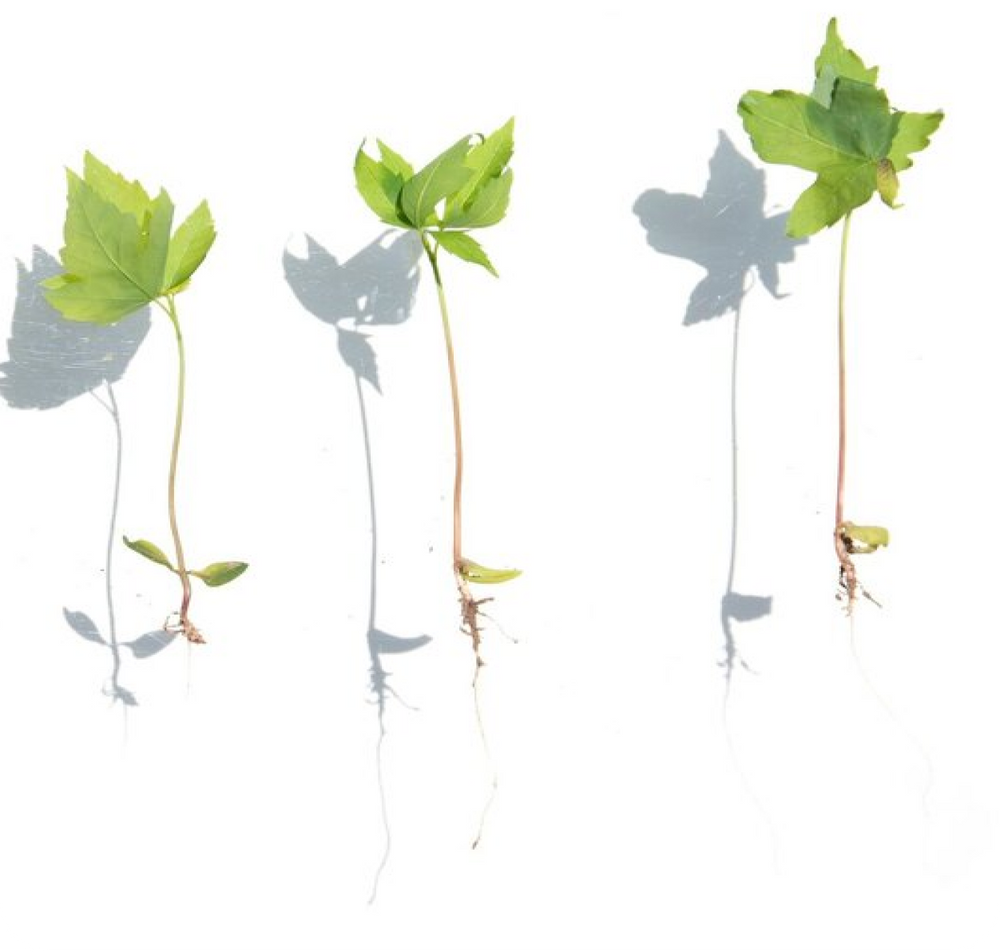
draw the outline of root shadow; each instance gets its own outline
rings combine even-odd
[[[726,134],[720,130],[717,147],[709,162],[709,178],[702,196],[667,192],[661,189],[648,190],[639,196],[632,208],[646,232],[648,244],[659,253],[695,262],[707,273],[691,292],[683,322],[687,326],[734,314],[730,368],[728,372],[731,500],[729,510],[730,537],[726,585],[718,606],[722,637],[722,661],[728,690],[736,666],[751,670],[740,651],[735,626],[771,614],[771,596],[743,594],[735,590],[740,536],[738,380],[742,304],[757,279],[775,299],[783,297],[779,290],[779,265],[793,262],[796,247],[805,241],[785,236],[787,213],[769,215],[765,207],[765,174],[738,152]]]
[[[79,396],[90,395],[110,417],[114,437],[111,500],[104,566],[107,636],[87,613],[63,608],[64,621],[80,637],[107,650],[111,669],[102,691],[114,704],[121,703],[124,711],[139,704],[135,694],[122,684],[123,648],[128,648],[138,661],[151,657],[169,645],[173,638],[161,631],[149,632],[129,641],[119,641],[116,613],[113,574],[124,445],[120,415],[114,388],[149,331],[150,320],[148,307],[113,325],[99,325],[65,320],[45,299],[41,282],[63,272],[58,260],[36,245],[33,249],[30,266],[17,260],[17,290],[8,349],[8,361],[0,366],[0,393],[12,409],[54,410]]]
[[[432,641],[430,635],[400,636],[381,630],[377,624],[379,601],[379,558],[377,493],[365,383],[381,396],[381,380],[375,352],[363,327],[400,324],[410,317],[419,279],[420,243],[410,233],[390,239],[384,234],[342,264],[311,236],[306,236],[306,258],[299,258],[286,250],[282,259],[286,281],[306,311],[336,328],[339,355],[353,375],[363,447],[369,509],[370,533],[368,607],[366,642],[370,660],[369,684],[377,714],[377,736],[374,753],[380,817],[384,836],[383,850],[371,883],[369,905],[376,900],[381,878],[389,862],[392,846],[391,826],[385,778],[383,749],[387,731],[386,714],[389,701],[393,699],[409,708],[389,682],[390,675],[383,658],[416,650]]]

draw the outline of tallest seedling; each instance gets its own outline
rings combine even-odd
[[[191,643],[205,641],[189,617],[193,575],[214,588],[233,580],[247,568],[246,562],[215,562],[200,570],[188,569],[178,524],[175,496],[185,397],[186,359],[175,298],[185,288],[211,248],[217,233],[206,202],[201,203],[171,235],[174,207],[166,191],[161,190],[154,200],[137,181],[129,182],[87,152],[82,177],[68,169],[68,199],[61,261],[66,272],[44,282],[47,301],[69,320],[112,325],[152,303],[164,312],[172,327],[177,344],[178,370],[175,418],[167,483],[168,513],[176,566],[159,547],[143,539],[124,542],[133,550],[178,575],[182,589],[180,608],[163,624],[166,631],[183,634]]]
[[[378,140],[379,159],[369,156],[361,146],[355,160],[355,180],[361,196],[381,221],[395,227],[417,232],[433,272],[441,314],[451,393],[455,451],[452,562],[461,603],[462,630],[472,639],[478,669],[481,665],[479,606],[483,600],[474,598],[469,583],[501,583],[521,574],[515,569],[487,569],[464,556],[462,536],[463,441],[457,366],[439,258],[442,250],[456,257],[483,267],[496,277],[497,273],[486,253],[469,231],[498,224],[507,212],[513,172],[507,167],[513,152],[513,118],[489,136],[464,136],[417,173],[404,158]]]
[[[876,86],[878,68],[865,66],[859,55],[843,46],[834,18],[828,25],[826,40],[815,63],[815,81],[810,95],[783,90],[769,93],[750,91],[742,97],[737,108],[758,155],[765,161],[796,166],[817,174],[816,180],[797,200],[788,219],[787,232],[792,237],[804,238],[842,220],[838,312],[839,438],[834,542],[840,569],[840,587],[849,613],[860,589],[852,555],[872,552],[889,542],[889,532],[881,526],[858,526],[844,519],[846,459],[846,348],[845,315],[846,263],[852,211],[868,202],[876,192],[888,207],[897,208],[898,173],[912,166],[911,155],[924,149],[943,118],[943,113],[910,113],[891,108],[886,93]]]

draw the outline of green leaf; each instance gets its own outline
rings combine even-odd
[[[202,201],[181,225],[170,240],[162,283],[167,294],[181,289],[188,281],[204,260],[216,238],[216,232],[210,211],[206,201]]]
[[[899,113],[898,127],[888,157],[894,168],[898,172],[909,168],[913,164],[909,154],[921,151],[929,145],[930,137],[938,128],[945,116],[941,111],[931,113]]]
[[[447,227],[470,227],[475,216],[467,217],[466,214],[474,203],[478,203],[481,192],[492,185],[493,197],[487,200],[484,207],[495,208],[498,203],[498,195],[504,192],[504,187],[497,187],[493,184],[503,175],[513,153],[513,137],[514,121],[512,117],[508,122],[471,149],[465,159],[465,165],[474,172],[467,182],[449,199],[442,221]],[[510,189],[510,173],[508,173],[502,209],[500,215],[487,223],[494,224],[503,217]],[[474,227],[483,227],[486,225],[477,223]]]
[[[461,189],[474,174],[474,170],[465,165],[465,159],[471,149],[469,136],[465,136],[433,160],[404,184],[400,194],[400,206],[405,217],[416,228],[420,229],[436,223],[435,209],[439,202]]]
[[[43,282],[47,300],[68,319],[107,324],[113,323],[152,301],[158,294],[166,248],[163,233],[165,223],[168,232],[173,209],[165,192],[143,213],[143,222],[99,195],[76,174],[68,171],[68,202],[61,261],[67,273]]]
[[[791,237],[806,237],[835,222],[870,199],[877,190],[885,204],[895,207],[898,184],[897,173],[913,164],[909,155],[926,147],[930,136],[943,119],[942,113],[907,113],[892,109],[885,93],[874,85],[878,70],[865,67],[859,56],[843,46],[833,20],[828,27],[826,42],[816,62],[817,83],[812,96],[781,90],[771,93],[750,91],[741,98],[738,110],[756,151],[764,161],[793,165],[817,173],[817,180],[800,196],[789,217],[787,231]]]
[[[104,164],[88,151],[84,157],[84,180],[100,197],[114,205],[121,211],[130,213],[141,223],[152,204],[152,199],[138,181],[130,182]]]
[[[850,549],[853,554],[867,554],[875,551],[879,548],[889,544],[890,537],[887,529],[879,526],[860,526],[846,521],[841,527],[841,534],[851,542]]]
[[[451,231],[440,231],[433,233],[440,246],[452,254],[466,261],[477,264],[483,267],[495,276],[499,275],[483,249],[473,237],[465,232]]]
[[[837,79],[844,78],[867,84],[874,85],[877,81],[878,68],[865,66],[858,54],[846,48],[838,33],[836,17],[829,21],[825,42],[815,62],[816,83],[811,96],[823,105],[829,107]]]
[[[521,571],[516,569],[490,569],[465,558],[460,565],[460,574],[465,581],[483,584],[497,584],[511,580],[521,575]]]
[[[376,140],[380,151],[381,161],[385,168],[399,176],[403,182],[413,177],[414,171],[411,165],[404,158],[389,147],[381,140]]]
[[[451,228],[478,228],[491,226],[502,220],[508,207],[513,175],[513,171],[508,169],[502,176],[488,180],[473,196],[467,205],[463,207],[449,205],[446,209],[442,225]]]
[[[232,581],[244,573],[248,567],[248,563],[236,561],[226,561],[211,564],[199,571],[190,571],[190,575],[197,577],[211,587],[219,587]]]
[[[399,213],[398,202],[403,183],[401,176],[389,168],[384,162],[380,162],[367,155],[362,144],[357,153],[354,168],[356,183],[359,192],[372,211],[385,223],[399,227],[409,227],[409,223]]]
[[[68,196],[61,261],[66,272],[43,282],[46,299],[68,319],[111,325],[163,295],[180,289],[202,261],[216,236],[207,205],[203,202],[170,238],[175,206],[164,189],[153,200],[138,182],[130,182],[87,152],[84,159],[84,177],[67,170]]]
[[[130,540],[123,535],[123,540],[126,546],[148,559],[156,563],[164,566],[174,572],[177,571],[171,563],[169,559],[163,551],[154,544],[146,540]]]

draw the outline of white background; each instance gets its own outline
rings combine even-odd
[[[475,951],[969,952],[998,948],[995,902],[1000,879],[996,580],[996,192],[991,183],[992,33],[967,3],[922,11],[904,3],[609,3],[138,3],[21,3],[4,13],[0,55],[5,141],[0,191],[1,308],[15,315],[18,260],[61,246],[65,166],[79,168],[85,148],[149,186],[166,185],[182,214],[208,197],[220,239],[179,305],[190,351],[189,418],[181,463],[181,518],[191,563],[244,558],[252,568],[229,588],[196,591],[193,614],[210,643],[125,661],[118,680],[140,703],[127,711],[109,699],[111,652],[73,633],[62,609],[87,612],[105,635],[104,570],[116,442],[110,415],[88,394],[43,411],[0,405],[3,632],[0,685],[0,946],[19,952],[460,952]],[[819,234],[780,267],[780,301],[755,282],[742,307],[738,393],[740,466],[736,593],[772,598],[770,614],[731,626],[751,673],[736,665],[726,720],[720,597],[726,594],[731,537],[730,363],[735,315],[684,326],[688,295],[705,274],[695,263],[655,252],[632,207],[647,189],[701,196],[721,130],[750,157],[734,106],[744,89],[806,88],[830,12],[902,109],[947,111],[943,128],[902,178],[901,211],[873,204],[856,216],[850,274],[851,411],[848,518],[890,526],[892,547],[858,563],[882,610],[863,602],[853,634],[834,599],[835,311],[837,232]],[[496,590],[487,638],[481,702],[493,767],[477,736],[468,641],[459,634],[448,562],[450,425],[437,307],[426,272],[406,322],[370,327],[382,394],[363,381],[378,511],[377,628],[398,638],[433,640],[407,653],[379,656],[390,674],[381,765],[392,847],[375,903],[367,904],[384,846],[368,647],[371,525],[358,396],[332,326],[301,305],[285,278],[285,255],[304,256],[306,234],[343,263],[382,234],[353,188],[352,154],[363,137],[379,135],[419,165],[466,132],[487,131],[517,116],[514,196],[507,221],[481,236],[502,278],[446,260],[467,417],[467,554],[487,564],[521,566],[523,578]],[[172,407],[174,344],[159,313],[116,390],[125,440],[118,531],[168,544],[164,486]],[[173,578],[116,544],[112,576],[119,641],[154,630],[177,602]],[[766,215],[787,209],[810,177],[794,169],[768,169]],[[481,846],[470,850],[494,768],[500,780]]]

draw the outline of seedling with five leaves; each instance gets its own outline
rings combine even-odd
[[[869,201],[876,192],[887,206],[897,209],[898,173],[912,166],[911,155],[925,148],[944,117],[942,112],[910,113],[891,108],[886,93],[876,86],[878,68],[865,66],[860,57],[842,43],[834,18],[829,23],[824,44],[815,63],[815,81],[810,95],[784,90],[767,93],[749,90],[739,101],[738,112],[758,154],[765,161],[796,166],[817,174],[816,181],[798,198],[789,217],[787,231],[791,237],[805,238],[843,219],[838,300],[839,428],[835,547],[840,569],[840,588],[849,613],[860,589],[852,555],[872,552],[889,543],[889,531],[879,526],[859,526],[844,519],[846,456],[846,351],[845,318],[846,261],[852,211]]]
[[[463,553],[462,534],[463,445],[457,368],[439,258],[441,250],[497,274],[491,260],[469,231],[494,225],[502,220],[507,210],[513,172],[507,167],[513,152],[513,118],[489,136],[464,136],[417,173],[403,157],[378,140],[379,159],[366,154],[363,144],[357,153],[354,169],[358,191],[382,223],[417,232],[434,274],[442,321],[451,392],[455,451],[452,562],[460,599],[463,632],[472,639],[478,669],[482,664],[480,606],[486,599],[475,599],[469,584],[497,584],[519,576],[517,569],[489,569],[467,558]]]
[[[168,476],[168,513],[176,564],[157,546],[144,539],[124,540],[128,547],[177,575],[183,588],[180,609],[163,623],[165,631],[183,634],[191,643],[205,641],[189,616],[193,575],[211,587],[223,586],[245,572],[246,563],[235,561],[215,562],[200,570],[188,569],[178,527],[175,499],[178,462],[184,411],[186,365],[184,344],[175,303],[176,295],[185,289],[214,242],[216,232],[208,207],[204,200],[171,235],[174,205],[164,189],[153,199],[138,182],[126,180],[87,152],[82,177],[68,169],[68,200],[61,260],[65,272],[44,282],[47,301],[69,320],[106,325],[116,323],[152,303],[165,313],[172,326],[177,343],[178,377],[175,418]]]

